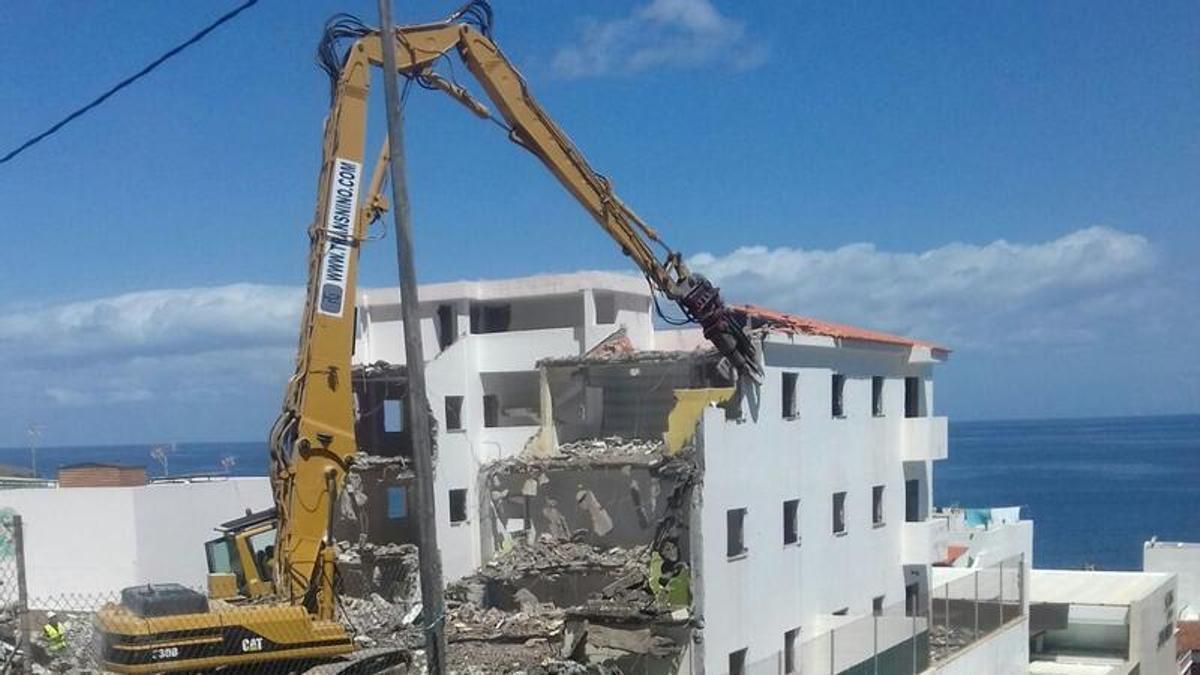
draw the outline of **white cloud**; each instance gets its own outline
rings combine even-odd
[[[108,359],[117,359],[154,354],[180,354],[212,351],[232,347],[250,347],[274,344],[295,339],[299,326],[299,312],[302,293],[298,288],[242,284],[182,289],[148,290],[99,299],[68,303],[29,311],[11,310],[0,316],[0,363],[11,361],[19,363]]]
[[[1193,342],[1200,322],[1194,299],[1195,280],[1173,280],[1146,238],[1106,227],[1092,227],[1039,243],[950,244],[915,253],[883,251],[865,242],[828,250],[746,247],[724,254],[701,253],[689,259],[694,269],[709,275],[729,302],[750,302],[783,310],[936,340],[978,359],[1036,345],[1051,347],[1044,354],[1065,354],[1068,347],[1100,366],[1111,354]],[[153,290],[37,308],[6,308],[0,315],[0,418],[0,433],[19,444],[29,422],[44,424],[47,443],[102,437],[113,440],[180,438],[253,438],[265,433],[293,368],[302,296],[300,288],[236,284],[221,287]],[[1129,339],[1149,332],[1161,337],[1138,343]],[[1162,363],[1181,364],[1179,357],[1163,356]],[[1002,358],[1019,372],[1022,361]]]
[[[241,284],[214,287],[150,290],[32,309],[9,308],[0,317],[0,365],[7,375],[0,383],[0,412],[18,420],[35,419],[54,410],[126,410],[117,417],[139,409],[157,410],[174,403],[183,410],[198,404],[219,406],[253,391],[279,391],[290,373],[297,340],[302,293],[300,288]],[[150,424],[153,420],[136,420],[137,424]]]
[[[868,243],[851,244],[833,250],[745,247],[724,255],[698,254],[689,263],[721,287],[726,300],[751,302],[782,310],[942,341],[952,348],[1009,343],[1069,343],[1095,340],[1113,320],[1125,322],[1131,317],[1150,313],[1161,304],[1163,290],[1150,281],[1157,257],[1146,238],[1105,227],[1090,227],[1047,242],[1024,244],[999,240],[983,245],[953,243],[919,253],[888,252]]]
[[[739,70],[755,67],[766,60],[768,50],[764,43],[748,33],[745,23],[722,15],[709,0],[652,0],[648,4],[635,8],[630,15],[610,20],[584,19],[579,37],[558,50],[551,61],[554,71],[563,77],[574,78],[615,74],[630,74],[661,67],[693,67],[716,65]]]

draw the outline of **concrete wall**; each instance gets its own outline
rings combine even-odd
[[[972,645],[950,659],[926,671],[931,675],[1025,675],[1029,669],[1028,644],[1029,640],[1027,619],[1024,619]]]
[[[1144,548],[1143,571],[1172,573],[1177,575],[1177,593],[1176,604],[1180,619],[1193,620],[1200,617],[1200,544],[1175,542],[1148,542]]]
[[[1174,633],[1175,605],[1167,602],[1169,594],[1174,599],[1176,592],[1176,580],[1170,577],[1151,593],[1132,603],[1129,612],[1129,638],[1130,660],[1140,665],[1140,673],[1147,675],[1168,674],[1178,672],[1176,658],[1176,640]],[[1171,633],[1168,639],[1160,641],[1169,625]]]
[[[910,363],[907,348],[859,348],[817,343],[799,337],[794,344],[767,343],[765,351],[766,372],[760,400],[747,400],[742,421],[727,421],[723,410],[706,409],[700,433],[704,467],[700,516],[703,545],[701,567],[706,670],[710,673],[727,672],[729,653],[745,647],[748,664],[777,663],[786,631],[799,627],[804,642],[819,633],[823,617],[846,607],[851,617],[871,614],[873,598],[883,595],[885,606],[905,601],[903,534],[905,515],[905,463],[902,458],[903,377],[916,375],[929,381],[932,365]],[[726,557],[726,511],[746,507],[745,536],[748,553],[731,559]],[[800,544],[784,545],[782,535],[783,501],[799,498]],[[798,372],[796,418],[784,419],[781,394],[783,372]],[[844,418],[831,417],[832,373],[845,374]],[[846,534],[833,533],[833,492],[846,492]],[[871,414],[872,376],[885,376],[882,417]],[[872,524],[872,487],[884,485],[882,526]]]
[[[648,296],[632,293],[627,279],[612,280],[613,275],[583,273],[521,280],[422,286],[421,331],[427,363],[426,373],[428,397],[439,429],[435,491],[438,534],[445,577],[449,582],[473,572],[490,554],[491,546],[484,546],[485,533],[481,525],[487,503],[480,500],[479,470],[484,464],[518,454],[537,431],[536,420],[502,415],[502,427],[484,428],[483,397],[485,391],[499,393],[501,409],[506,408],[506,391],[519,407],[527,407],[528,399],[517,391],[523,383],[538,381],[537,361],[544,358],[578,356],[621,327],[637,348],[652,349],[654,337]],[[356,363],[404,363],[403,330],[395,289],[367,292],[359,302],[360,323],[355,356]],[[511,296],[513,331],[471,335],[470,304],[502,304]],[[454,310],[455,341],[443,350],[438,342],[437,305],[450,305]],[[446,430],[444,397],[463,396],[462,430]],[[467,521],[450,523],[449,490],[467,489]],[[612,295],[604,312],[612,311],[612,323],[597,323],[596,293]],[[552,326],[547,328],[519,330],[533,326]]]
[[[202,589],[206,586],[207,565],[202,543],[215,537],[214,528],[220,523],[243,515],[246,509],[258,510],[271,506],[272,498],[267,477],[188,483],[166,483],[135,487],[7,490],[0,493],[0,507],[10,507],[22,516],[24,522],[28,588],[35,607],[38,599],[69,594],[84,599],[114,593],[127,586],[156,582],[177,582]]]

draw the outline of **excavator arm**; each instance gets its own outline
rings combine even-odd
[[[319,615],[332,615],[332,553],[327,536],[332,506],[356,448],[350,376],[358,250],[369,221],[387,206],[379,195],[382,173],[377,170],[368,199],[358,207],[365,137],[365,109],[371,68],[382,66],[382,35],[344,14],[331,21],[317,56],[331,77],[333,102],[326,122],[318,202],[310,235],[309,279],[296,370],[289,383],[282,413],[271,434],[272,482],[280,519],[276,577],[280,592],[302,602]],[[442,22],[396,28],[397,72],[424,87],[443,91],[481,117],[494,119],[508,130],[510,139],[536,156],[633,261],[658,291],[677,303],[687,318],[701,325],[705,335],[741,376],[760,382],[761,372],[756,350],[739,321],[726,308],[716,288],[701,275],[690,272],[679,253],[666,246],[657,233],[618,198],[608,180],[589,165],[585,158],[531,95],[523,78],[490,38],[490,10],[485,2],[476,0]],[[463,61],[500,114],[498,119],[462,86],[435,73],[434,65],[453,54]],[[337,44],[346,37],[355,40],[344,53],[338,53]]]

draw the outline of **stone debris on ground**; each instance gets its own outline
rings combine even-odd
[[[30,610],[30,638],[33,644],[21,652],[31,655],[29,671],[37,675],[47,675],[51,673],[76,673],[99,672],[99,656],[96,651],[97,637],[93,621],[94,613],[86,611],[55,611],[65,636],[65,647],[59,652],[52,651],[41,629],[49,612]],[[15,607],[5,607],[0,613],[0,666],[5,666],[2,672],[21,672],[20,656],[12,653],[20,631],[18,613]]]
[[[424,639],[419,623],[419,617],[411,617],[410,611],[413,606],[389,601],[377,593],[367,598],[341,597],[339,605],[343,619],[353,632],[355,643],[361,648],[390,647],[408,649],[421,648]]]
[[[644,459],[657,459],[662,457],[666,445],[659,439],[626,438],[615,436],[602,438],[580,440],[559,444],[558,453],[571,458],[592,459],[623,458]]]
[[[493,579],[514,580],[551,573],[597,571],[619,572],[638,571],[644,572],[649,563],[649,549],[645,545],[629,548],[612,547],[608,548],[597,547],[587,543],[559,540],[548,534],[542,534],[533,544],[519,541],[484,565],[479,574],[484,577]]]
[[[972,629],[963,627],[948,626],[934,623],[929,630],[929,642],[931,659],[935,662],[957,653],[970,644],[975,640]]]

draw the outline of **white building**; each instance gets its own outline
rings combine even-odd
[[[691,673],[846,672],[894,672],[1025,673],[1028,665],[1027,583],[1032,531],[1025,526],[953,532],[950,519],[932,514],[932,462],[947,458],[947,419],[934,415],[933,369],[949,352],[929,343],[750,308],[744,310],[762,343],[765,380],[761,388],[733,393],[695,349],[706,347],[697,331],[655,331],[649,290],[641,279],[611,274],[585,273],[514,280],[439,284],[420,288],[428,394],[439,427],[436,482],[438,534],[447,579],[459,578],[486,562],[508,524],[490,522],[499,504],[480,499],[482,469],[540,443],[609,435],[630,429],[688,436],[702,471],[689,516],[692,612],[702,617],[703,637],[688,648]],[[404,363],[397,290],[365,291],[360,300],[356,363]],[[976,554],[960,557],[955,579],[969,580],[971,591],[941,583],[931,572],[959,536]],[[621,329],[623,357],[593,356],[593,349]]]
[[[31,607],[38,608],[43,600],[57,607],[68,606],[81,609],[114,599],[122,588],[147,583],[178,582],[199,590],[208,587],[204,543],[216,537],[215,526],[244,514],[246,509],[261,510],[273,504],[267,477],[251,477],[155,483],[133,487],[35,488],[0,490],[0,506],[22,516],[28,592]],[[13,591],[13,584],[6,584],[4,592]]]
[[[1109,572],[1061,570],[1034,570],[1030,589],[1031,617],[1031,673],[1071,672],[1122,675],[1130,673],[1166,675],[1178,672],[1175,635],[1176,597],[1175,575],[1165,573]]]
[[[539,359],[582,355],[620,326],[638,348],[654,348],[649,289],[644,279],[608,273],[581,273],[507,280],[433,284],[420,286],[423,346],[426,359],[427,394],[439,429],[435,486],[439,541],[446,579],[456,579],[471,572],[484,562],[477,483],[480,467],[490,462],[518,454],[539,427]],[[401,366],[405,361],[398,289],[363,290],[359,298],[355,362],[364,365],[380,362]],[[388,394],[395,405],[384,405],[382,426],[399,431],[403,390],[399,388]]]

